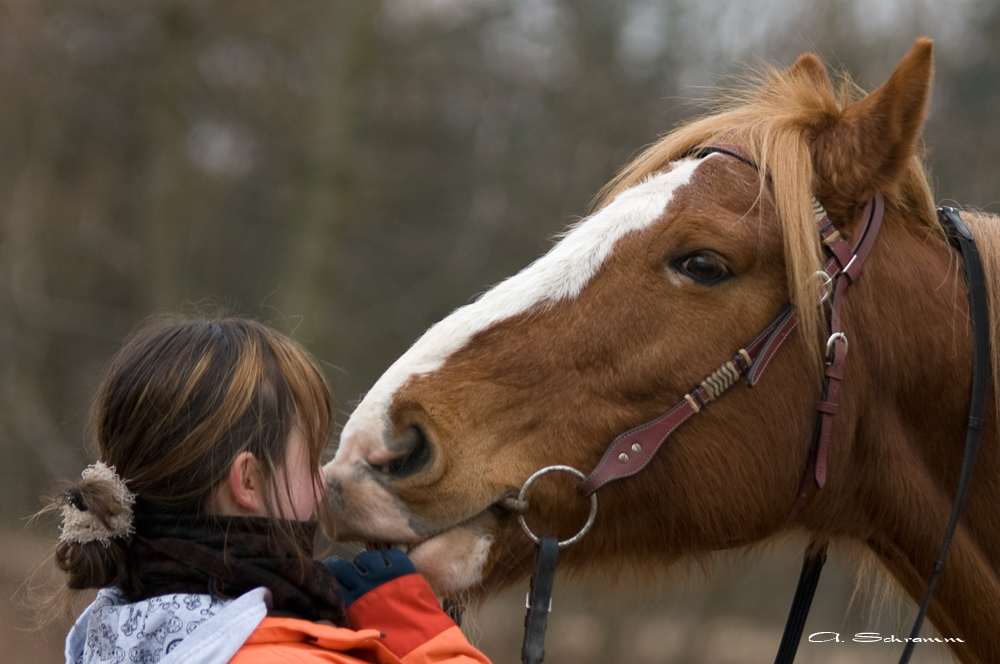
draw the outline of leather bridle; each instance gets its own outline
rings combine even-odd
[[[857,242],[852,247],[833,225],[822,205],[813,197],[813,205],[818,231],[824,248],[829,256],[822,270],[816,273],[820,280],[820,299],[828,303],[827,310],[829,330],[823,396],[816,404],[817,414],[814,438],[808,468],[804,476],[789,518],[794,516],[811,493],[811,487],[822,488],[826,481],[827,455],[834,417],[837,413],[849,342],[841,324],[841,308],[847,288],[858,279],[879,232],[884,214],[884,203],[881,196],[876,196],[865,206]],[[795,307],[788,303],[760,333],[662,415],[621,435],[613,441],[593,471],[578,487],[582,496],[589,496],[609,483],[634,475],[646,467],[669,436],[685,422],[708,406],[746,374],[746,385],[751,388],[758,383],[777,351],[797,325],[798,317]],[[717,153],[731,156],[756,168],[751,161],[733,146],[710,146],[692,152],[697,158]]]
[[[847,290],[859,277],[880,230],[884,212],[884,199],[878,194],[863,209],[857,240],[852,247],[834,226],[820,202],[812,197],[818,232],[828,259],[817,275],[822,281],[819,298],[825,303],[828,328],[822,397],[817,401],[815,426],[808,462],[785,525],[790,522],[815,491],[824,488],[827,476],[827,459],[834,418],[838,410],[849,342],[841,323],[841,309]],[[662,415],[619,436],[612,442],[593,471],[577,487],[581,496],[593,498],[596,491],[613,482],[633,476],[647,466],[663,444],[684,423],[707,407],[745,375],[748,388],[756,386],[778,349],[796,327],[798,320],[796,308],[789,303],[749,342]],[[987,301],[982,267],[974,239],[954,208],[940,208],[937,213],[953,245],[960,250],[964,260],[974,338],[973,385],[962,470],[950,520],[920,608],[899,664],[908,662],[943,566],[972,479],[990,373],[990,346]],[[827,541],[815,540],[807,546],[804,563],[775,663],[792,664],[826,556]],[[541,662],[547,604],[558,555],[555,540],[542,537],[532,580],[523,661]],[[694,149],[689,155],[700,158],[713,154],[729,155],[757,169],[757,165],[736,146],[716,145]],[[543,592],[536,592],[536,580],[546,587]]]

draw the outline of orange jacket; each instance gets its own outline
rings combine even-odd
[[[413,574],[389,582],[363,596],[349,607],[348,616],[355,629],[341,628],[299,619],[268,617],[263,620],[232,659],[230,664],[356,664],[360,662],[376,662],[384,664],[489,664],[489,660],[469,643],[458,627],[441,609],[436,598],[421,576]]]

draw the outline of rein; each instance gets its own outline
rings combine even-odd
[[[591,528],[596,510],[596,492],[610,483],[635,475],[648,465],[664,442],[684,423],[722,395],[745,375],[748,388],[756,386],[774,355],[798,323],[797,310],[789,303],[749,342],[662,415],[615,438],[589,477],[567,466],[553,466],[537,472],[524,484],[519,497],[522,502],[529,485],[542,474],[555,470],[572,472],[583,479],[577,492],[591,499],[591,512],[586,525],[576,536],[563,542],[533,534],[520,516],[522,527],[538,547],[525,619],[526,632],[522,654],[523,664],[535,664],[544,660],[543,641],[559,548],[577,541]],[[816,274],[822,280],[820,298],[826,305],[828,333],[822,397],[816,403],[817,415],[808,462],[786,523],[790,523],[815,490],[822,489],[826,482],[827,454],[835,415],[838,410],[849,340],[841,325],[841,308],[847,288],[857,280],[881,228],[885,201],[877,195],[863,208],[863,224],[853,248],[840,234],[817,199],[812,198],[817,227],[828,261]],[[988,310],[982,264],[971,232],[962,222],[956,208],[940,208],[937,213],[951,243],[963,254],[974,339],[974,354],[971,403],[961,475],[948,526],[921,605],[899,663],[908,663],[945,561],[968,492],[975,463],[990,372],[990,350]],[[813,540],[806,549],[804,563],[774,664],[792,664],[826,557],[827,542]],[[729,155],[757,169],[757,165],[734,146],[714,146],[695,149],[691,154],[700,158],[715,153]]]

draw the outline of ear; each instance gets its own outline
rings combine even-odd
[[[807,53],[799,57],[793,65],[786,70],[785,75],[790,78],[802,78],[807,79],[816,87],[821,88],[824,92],[833,93],[833,87],[826,68],[819,58],[811,53]]]
[[[895,186],[906,163],[914,154],[926,113],[932,77],[932,40],[923,38],[917,40],[885,84],[843,111],[839,116],[822,127],[810,147],[816,175],[815,193],[834,219],[852,218],[856,208],[876,193],[885,193]]]
[[[237,512],[244,510],[258,516],[265,516],[266,514],[263,490],[260,480],[260,464],[253,454],[249,452],[242,452],[236,458],[231,466],[227,483],[228,497],[233,501],[230,507],[235,507]]]

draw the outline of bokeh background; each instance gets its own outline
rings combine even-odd
[[[30,633],[22,584],[53,543],[52,524],[25,525],[54,481],[75,476],[91,460],[85,445],[86,411],[105,362],[132,327],[154,312],[221,308],[265,320],[300,340],[321,360],[345,418],[366,388],[429,325],[545,251],[561,228],[586,215],[594,194],[631,156],[713,96],[713,89],[762,59],[785,65],[811,49],[870,89],[884,80],[917,35],[935,37],[937,76],[926,136],[938,199],[997,211],[1000,190],[1000,2],[987,0],[358,0],[268,2],[260,0],[0,0],[0,661],[60,662],[65,621],[41,633]],[[558,587],[549,642],[549,662],[758,662],[772,659],[799,567],[793,547],[780,546],[708,576],[608,588],[601,580]],[[806,631],[905,633],[906,607],[870,616],[871,599],[851,599],[855,570],[848,555],[820,587],[820,604]],[[523,588],[487,604],[469,623],[469,632],[497,662],[517,662],[523,601]],[[801,662],[893,661],[899,650],[880,644],[818,644],[805,648]],[[947,661],[943,652],[917,649],[922,661]]]

